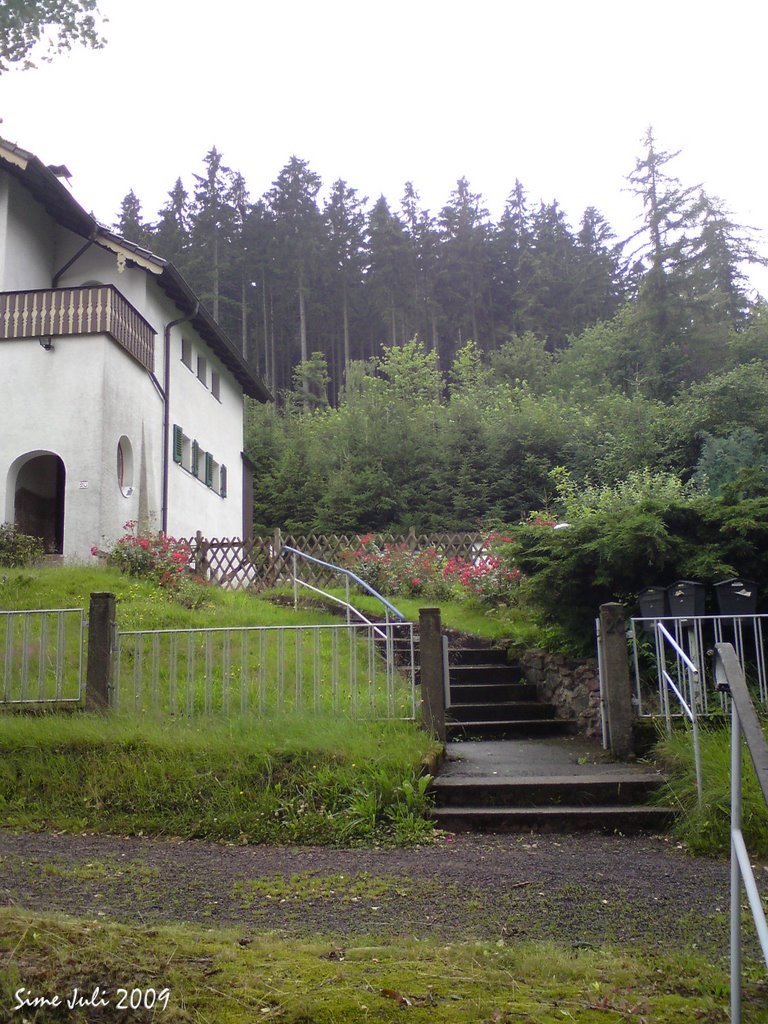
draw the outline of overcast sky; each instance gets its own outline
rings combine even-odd
[[[598,206],[621,237],[631,232],[639,207],[623,190],[649,123],[653,125],[660,148],[684,151],[672,167],[685,185],[703,182],[710,192],[723,198],[739,221],[768,230],[768,189],[766,185],[765,71],[768,6],[757,0],[578,0],[385,0],[100,0],[108,45],[100,52],[79,50],[33,70],[0,75],[0,133],[48,162],[68,165],[76,198],[104,222],[113,223],[123,197],[132,187],[152,220],[179,174],[189,187],[207,151],[215,144],[228,166],[243,173],[253,198],[264,193],[292,154],[307,160],[328,187],[339,176],[372,200],[383,194],[397,207],[407,180],[412,180],[426,207],[438,212],[461,175],[483,196],[494,220],[518,177],[533,201],[558,199],[573,226],[587,205]]]

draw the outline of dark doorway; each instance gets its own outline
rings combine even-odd
[[[15,490],[15,525],[20,532],[38,537],[43,541],[46,553],[63,553],[64,530],[65,468],[61,458],[51,453],[43,453],[29,459],[19,470]]]

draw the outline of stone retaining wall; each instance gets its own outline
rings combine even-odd
[[[529,650],[520,657],[520,663],[525,681],[536,685],[540,698],[554,704],[556,717],[575,721],[578,734],[593,737],[601,737],[601,727],[598,672],[596,659],[573,660],[562,655],[550,654],[536,650]]]

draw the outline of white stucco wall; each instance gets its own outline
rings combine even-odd
[[[51,277],[54,271],[54,227],[49,217],[41,206],[16,181],[3,174],[8,199],[6,229],[4,235],[0,235],[0,245],[4,245],[5,255],[2,261],[2,278],[0,282],[0,290],[7,291],[39,289],[51,287]]]
[[[32,452],[50,452],[61,457],[66,470],[64,554],[67,559],[89,560],[92,545],[107,547],[122,534],[125,521],[147,519],[151,528],[160,529],[162,512],[163,401],[148,372],[107,336],[54,338],[53,351],[45,351],[35,339],[0,342],[0,521],[13,521],[17,460]],[[199,529],[208,537],[242,536],[242,469],[243,393],[239,384],[187,322],[172,329],[170,348],[170,428],[168,432],[168,533],[190,537]],[[0,290],[11,291],[51,287],[52,277],[83,245],[85,240],[56,225],[24,189],[0,172]],[[82,253],[57,283],[61,287],[73,287],[95,281],[114,285],[156,330],[154,371],[159,387],[164,389],[164,327],[183,314],[161,289],[154,275],[134,267],[119,273],[115,255],[95,245]],[[221,465],[227,466],[227,496],[222,496],[172,460],[173,424],[177,424]],[[133,457],[132,486],[121,491],[117,476],[117,447],[121,436],[129,439]],[[201,353],[207,361],[207,387],[181,361],[181,337],[189,338],[195,357]],[[220,401],[211,394],[211,371],[220,374]]]
[[[19,458],[31,452],[50,452],[62,458],[66,472],[64,523],[64,556],[71,560],[88,560],[91,546],[117,539],[125,520],[138,517],[139,499],[138,488],[127,499],[121,494],[117,481],[116,447],[121,433],[140,439],[150,384],[144,371],[132,361],[120,358],[119,388],[105,385],[115,378],[116,344],[105,336],[56,338],[53,351],[46,351],[33,339],[0,344],[0,381],[12,381],[12,387],[3,387],[3,427],[0,437],[0,508],[6,521],[13,521],[16,473]]]
[[[223,498],[204,483],[203,476],[196,478],[171,459],[169,481],[169,533],[179,536],[192,536],[198,529],[207,537],[241,537],[243,532],[242,513],[242,477],[241,454],[243,442],[243,393],[240,387],[207,346],[186,323],[172,329],[170,372],[171,425],[178,424],[187,436],[197,441],[202,451],[210,451],[216,463],[227,466],[227,496]],[[202,354],[207,359],[207,387],[200,382],[195,371],[188,369],[181,359],[182,336],[191,342],[195,368],[197,355]],[[211,394],[211,374],[218,371],[220,378],[220,401]]]

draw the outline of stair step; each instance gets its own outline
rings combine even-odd
[[[474,646],[461,648],[455,647],[449,647],[449,664],[466,666],[478,664],[489,665],[510,665],[506,650],[501,648],[481,647]]]
[[[486,719],[464,722],[446,722],[446,729],[449,739],[459,737],[465,739],[474,736],[501,738],[510,737],[519,738],[568,734],[572,733],[574,726],[570,720],[552,718],[495,720],[486,718]]]
[[[555,715],[555,710],[553,706],[536,700],[526,701],[498,701],[490,703],[474,702],[452,702],[447,712],[453,722],[512,721],[538,719],[553,719]]]
[[[439,807],[444,808],[468,805],[478,807],[517,807],[573,805],[587,806],[635,804],[647,798],[666,782],[661,774],[649,772],[640,773],[612,772],[608,774],[591,775],[546,776],[519,778],[493,776],[477,777],[437,777],[430,786]]]
[[[479,663],[467,665],[451,665],[449,671],[449,677],[451,685],[459,683],[518,683],[521,679],[521,670],[518,665],[506,663],[498,664]]]
[[[575,830],[599,828],[624,831],[647,830],[664,830],[673,822],[675,814],[672,808],[641,805],[613,806],[607,805],[595,807],[572,806],[509,808],[467,807],[435,808],[431,815],[440,827],[453,831],[480,830],[498,831],[522,829],[560,829]]]
[[[515,701],[537,701],[539,692],[534,684],[515,682],[489,682],[473,681],[458,683],[452,681],[450,685],[451,704],[460,703],[493,703]]]

